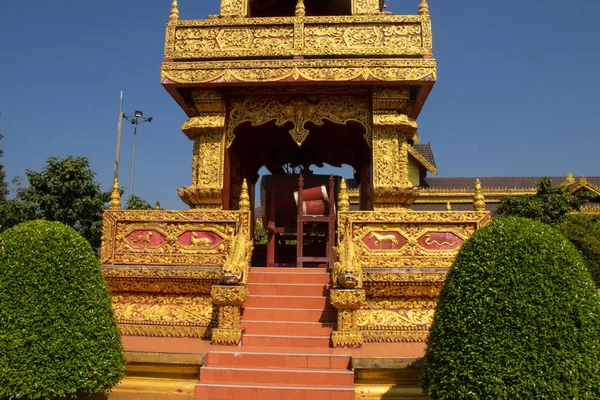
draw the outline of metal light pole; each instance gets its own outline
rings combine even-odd
[[[132,156],[130,176],[129,194],[128,198],[131,198],[133,194],[134,170],[136,141],[137,128],[140,123],[151,122],[153,118],[151,117],[145,118],[142,111],[136,110],[133,116],[128,116],[123,113],[123,118],[126,119],[134,125],[133,139]]]

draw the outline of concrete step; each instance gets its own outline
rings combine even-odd
[[[330,274],[322,270],[298,269],[302,272],[296,272],[297,269],[287,269],[274,271],[269,268],[262,269],[252,268],[248,276],[248,283],[271,283],[304,284],[329,284],[331,280]]]
[[[320,309],[333,309],[328,303],[327,297],[323,296],[288,296],[260,295],[254,295],[250,294],[244,303],[244,307],[273,308],[297,308]]]
[[[245,330],[245,334],[285,335],[294,336],[330,336],[336,324],[332,322],[321,323],[303,322],[287,322],[264,321],[244,320],[241,325]]]
[[[242,346],[262,346],[293,347],[330,347],[330,336],[303,336],[281,335],[244,334],[242,337]]]
[[[211,351],[206,354],[205,359],[205,366],[212,366],[249,367],[270,368],[297,369],[328,369],[347,370],[350,366],[350,356],[347,355],[311,353],[310,350],[306,352],[298,352],[298,349],[287,347],[282,347],[278,348],[272,348],[267,351],[244,352],[226,351]]]
[[[346,370],[312,369],[280,369],[258,368],[222,367],[214,367],[206,366],[201,368],[200,373],[200,379],[202,383],[231,384],[269,384],[273,385],[286,384],[293,384],[305,386],[312,385],[318,386],[339,385],[354,385],[354,376],[353,372]]]
[[[248,282],[248,289],[249,295],[259,295],[282,296],[328,296],[330,285],[328,284],[301,284],[303,285],[295,284],[273,283],[256,283]]]
[[[206,384],[200,383],[195,386],[194,400],[201,400],[207,399],[216,400],[229,400],[233,399],[254,400],[304,400],[308,399],[313,400],[355,400],[354,386],[334,386],[334,385],[319,387],[288,386],[280,384],[276,385],[244,385]]]
[[[294,322],[330,322],[336,322],[337,316],[337,310],[285,308],[269,308],[243,307],[242,321],[254,320],[265,321]]]

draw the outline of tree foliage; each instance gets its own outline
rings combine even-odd
[[[563,216],[570,212],[579,210],[592,195],[585,192],[579,192],[570,194],[570,186],[561,186],[553,187],[550,178],[545,178],[539,183],[536,195],[528,195],[516,197],[507,197],[502,200],[497,212],[499,216],[515,215],[524,217],[550,224],[555,224],[559,222]]]
[[[95,179],[95,173],[90,169],[88,158],[70,156],[63,159],[53,157],[49,158],[41,172],[27,170],[26,174],[29,182],[29,187],[19,191],[17,198],[34,211],[34,218],[61,222],[74,228],[96,248],[100,245],[102,214],[106,204],[109,200],[110,193],[102,191],[99,184]]]
[[[600,222],[599,218],[588,215],[578,214],[570,214],[564,216],[559,226],[561,233],[567,237],[575,246],[579,251],[583,258],[596,286],[600,288]]]
[[[520,217],[507,217],[495,220],[488,226],[476,232],[462,247],[449,273],[440,297],[430,332],[424,365],[423,386],[427,394],[434,399],[597,399],[600,395],[600,299],[581,257],[573,245],[553,227]]]
[[[128,210],[150,210],[154,209],[150,204],[149,202],[136,195],[131,195],[127,200],[125,209]]]
[[[6,200],[8,193],[8,185],[6,181],[6,177],[4,169],[4,166],[2,162],[0,162],[0,202],[6,201]],[[0,148],[0,159],[2,158],[3,154],[3,149]],[[5,137],[1,134],[0,133],[0,141]]]
[[[0,233],[0,399],[57,399],[97,393],[117,384],[124,374],[125,361],[119,334],[111,309],[111,300],[96,256],[89,243],[73,229],[57,222],[29,221]]]

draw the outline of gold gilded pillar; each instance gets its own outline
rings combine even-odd
[[[361,347],[364,341],[362,333],[359,329],[357,323],[357,311],[364,304],[366,297],[364,289],[332,289],[330,292],[330,303],[338,310],[337,325],[336,329],[332,333],[332,342],[334,347]]]
[[[177,190],[180,198],[192,208],[222,208],[222,193],[224,182],[224,167],[226,146],[225,115],[224,104],[220,93],[213,91],[198,91],[193,93],[194,107],[198,115],[191,118],[183,124],[182,130],[190,140],[194,141],[192,168],[192,186],[185,187]]]
[[[373,98],[374,109],[373,116],[373,180],[375,204],[375,208],[404,207],[409,207],[418,195],[418,190],[414,188],[409,179],[408,156],[409,141],[415,137],[417,130],[417,123],[404,113],[411,107],[410,93],[404,89],[393,90],[387,89],[376,89]]]
[[[224,17],[247,17],[248,11],[248,4],[249,0],[221,0],[220,7],[220,15]]]
[[[211,291],[211,295],[214,305],[218,306],[218,327],[212,330],[212,340],[213,344],[230,345],[237,345],[241,340],[242,335],[241,320],[241,306],[247,297],[247,286],[235,285],[217,285],[212,287]]]

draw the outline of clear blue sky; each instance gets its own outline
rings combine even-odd
[[[600,135],[598,120],[600,105],[600,32],[598,25],[600,2],[592,0],[506,0],[500,1],[430,0],[434,37],[434,55],[438,61],[438,80],[419,119],[422,143],[431,142],[441,177],[482,176],[584,175],[599,175]],[[160,85],[159,73],[163,52],[165,27],[171,0],[34,1],[3,1],[0,10],[0,130],[5,136],[0,145],[5,151],[3,160],[9,180],[29,169],[40,170],[46,159],[52,156],[82,155],[88,157],[104,189],[110,189],[112,179],[119,91],[124,90],[126,113],[142,110],[155,121],[139,127],[136,154],[135,193],[152,202],[158,200],[167,208],[186,208],[176,195],[176,188],[190,184],[192,143],[179,131],[185,115]],[[179,0],[181,19],[201,19],[218,12],[219,0]],[[120,179],[121,184],[128,185],[132,140],[132,125],[124,124]],[[388,0],[388,10],[396,14],[415,14],[420,0]]]

